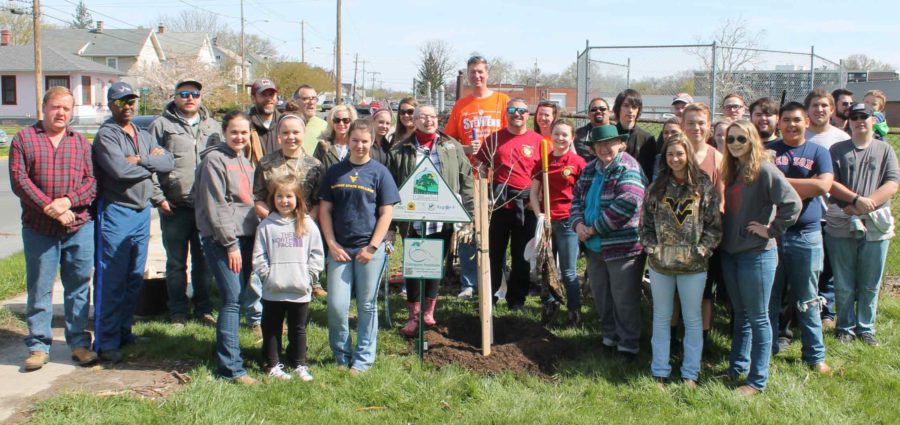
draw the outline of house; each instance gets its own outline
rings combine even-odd
[[[207,33],[201,32],[172,32],[167,30],[164,24],[160,23],[155,34],[157,40],[164,54],[163,60],[189,60],[201,64],[213,64],[217,63],[216,55],[211,42]]]
[[[222,67],[224,71],[229,72],[230,68],[230,74],[229,78],[233,81],[240,82],[241,78],[241,67],[240,69],[241,57],[240,52],[235,52],[219,44],[215,37],[212,42],[212,47],[215,57],[216,62]],[[245,67],[244,71],[247,74],[244,79],[246,85],[245,90],[249,90],[250,86],[254,80],[256,73],[256,64],[260,62],[254,55],[247,54],[245,58]],[[235,85],[235,90],[238,88]]]
[[[73,92],[75,99],[73,118],[75,124],[93,124],[100,123],[108,113],[105,94],[109,85],[123,76],[124,72],[117,70],[65,51],[52,47],[42,47],[41,60],[45,90],[53,86],[65,86]],[[0,34],[0,77],[0,120],[16,121],[25,124],[33,122],[37,116],[36,91],[34,85],[34,45],[12,46],[9,42],[10,36],[8,30],[3,30]]]

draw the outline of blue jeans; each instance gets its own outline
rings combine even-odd
[[[248,326],[253,326],[260,325],[262,318],[262,283],[256,273],[250,272],[249,284],[245,285],[240,296],[240,306],[245,310],[246,321]]]
[[[457,254],[459,258],[460,266],[460,284],[462,290],[470,288],[477,292],[477,259],[475,256],[477,252],[474,237],[473,240],[467,243],[459,243],[457,247]]]
[[[377,302],[379,278],[385,261],[384,244],[381,244],[369,263],[363,264],[353,259],[348,262],[338,262],[330,253],[327,259],[327,279],[328,283],[327,310],[329,337],[329,344],[333,352],[337,364],[341,366],[349,366],[362,371],[369,369],[375,360],[377,342],[378,320]],[[355,350],[352,346],[352,339],[349,327],[349,313],[351,297],[355,293],[357,300],[357,342]]]
[[[23,227],[22,234],[26,266],[27,301],[26,314],[29,332],[24,341],[30,351],[49,352],[53,337],[51,326],[53,315],[52,290],[58,268],[64,292],[65,338],[70,348],[80,347],[89,348],[91,344],[91,334],[86,330],[89,318],[90,280],[93,269],[94,251],[94,223],[88,221],[75,233],[63,237],[44,235]]]
[[[773,249],[762,251],[752,251],[735,254],[722,252],[723,274],[728,293],[731,298],[734,314],[734,325],[728,375],[737,376],[747,372],[746,384],[757,390],[764,390],[767,384],[769,364],[772,345],[772,329],[769,319],[768,308],[778,261],[777,250]]]
[[[837,314],[836,330],[840,333],[858,334],[869,333],[874,335],[878,296],[890,240],[871,241],[834,237],[826,234],[825,241],[831,255],[831,265],[834,277],[835,295]]]
[[[782,236],[779,246],[779,260],[769,306],[770,321],[773,329],[778,329],[782,303],[782,296],[786,284],[791,298],[796,304],[795,310],[799,323],[802,345],[802,359],[809,364],[816,364],[825,361],[825,349],[822,332],[820,304],[818,297],[818,279],[823,267],[824,252],[821,232],[817,231],[805,233],[789,231]],[[774,351],[778,344],[773,344]]]
[[[193,288],[194,315],[198,317],[212,312],[212,306],[210,298],[210,277],[202,251],[199,235],[195,220],[195,209],[185,206],[180,206],[175,208],[172,215],[160,214],[160,224],[163,244],[167,253],[166,266],[166,275],[168,299],[168,308],[171,316],[185,318],[189,313],[189,301],[187,295],[187,260],[189,251],[191,259],[191,276],[190,283]]]
[[[651,374],[655,377],[668,378],[671,373],[670,354],[671,323],[676,287],[681,306],[681,312],[685,329],[684,348],[684,356],[681,372],[682,378],[697,381],[699,377],[703,344],[703,336],[701,306],[707,273],[705,272],[691,274],[673,275],[661,274],[650,268],[650,283],[653,299],[653,329],[651,341],[652,351]]]
[[[829,252],[827,245],[823,243],[824,261],[823,270],[819,277],[818,288],[818,295],[826,300],[827,304],[822,307],[821,318],[823,320],[827,319],[834,320],[836,315],[834,281],[833,274],[831,269]],[[825,238],[824,224],[823,223],[822,237]]]
[[[566,290],[567,304],[568,311],[576,311],[580,310],[581,304],[581,291],[576,269],[579,252],[579,245],[577,235],[571,227],[571,218],[551,222],[552,240],[552,245],[558,260],[559,267]],[[553,300],[552,293],[549,300]]]
[[[218,365],[218,374],[227,379],[235,379],[247,374],[242,361],[239,338],[240,316],[240,300],[241,294],[246,286],[251,272],[253,241],[253,237],[238,237],[238,246],[241,252],[242,266],[240,273],[232,272],[228,266],[228,253],[224,247],[211,237],[202,237],[202,243],[205,257],[217,283],[222,303],[217,321],[216,340],[216,357]]]
[[[133,341],[132,327],[134,320],[134,313],[142,284],[148,249],[150,218],[150,206],[145,207],[141,210],[135,210],[99,199],[95,235],[96,258],[94,286],[95,324],[95,351],[99,352],[119,350],[122,345]]]

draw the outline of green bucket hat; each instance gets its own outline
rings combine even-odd
[[[628,134],[619,134],[616,125],[601,125],[603,126],[596,127],[591,130],[589,140],[584,143],[591,145],[598,142],[605,142],[615,140],[623,140],[627,138]]]

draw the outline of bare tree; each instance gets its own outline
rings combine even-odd
[[[715,41],[717,46],[715,54],[717,97],[712,102],[718,103],[727,93],[736,93],[743,94],[745,98],[756,98],[755,94],[737,78],[737,71],[753,69],[759,65],[761,61],[759,49],[763,48],[761,42],[765,35],[765,30],[752,31],[746,19],[742,18],[733,19],[729,18],[711,35],[712,40],[697,39],[697,44],[705,44]],[[689,52],[699,58],[704,70],[711,70],[713,63],[710,48],[705,47],[687,49]]]
[[[174,15],[158,15],[155,22],[151,23],[150,27],[155,28],[157,23],[161,23],[165,25],[168,30],[175,32],[206,32],[211,38],[221,32],[226,30],[226,26],[219,21],[218,16],[198,9],[185,9]]]
[[[216,104],[210,104],[210,101],[230,98],[227,94],[235,92],[234,88],[228,85],[229,78],[224,75],[223,71],[213,66],[198,64],[194,59],[171,59],[160,64],[145,64],[141,66],[136,74],[139,79],[138,86],[150,88],[150,98],[158,104],[151,105],[151,109],[161,109],[164,104],[170,100],[175,83],[186,75],[190,75],[203,83],[204,99],[207,107],[215,108]]]
[[[22,45],[30,43],[33,37],[32,24],[32,19],[31,15],[21,14],[13,14],[3,10],[0,13],[0,28],[7,28],[11,33],[11,43],[14,45]]]
[[[489,73],[491,81],[498,84],[507,83],[515,83],[515,67],[514,63],[500,56],[498,56],[493,58],[489,59]]]
[[[844,68],[851,71],[892,71],[894,67],[887,63],[871,58],[864,54],[855,54],[849,56],[843,60]]]
[[[456,61],[452,59],[453,54],[452,49],[446,41],[440,40],[429,40],[419,47],[420,56],[420,62],[418,68],[418,84],[417,91],[420,93],[427,93],[429,82],[432,91],[436,91],[453,73]]]

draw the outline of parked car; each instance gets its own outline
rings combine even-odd
[[[370,109],[375,110],[377,110],[382,108],[382,106],[381,102],[378,101],[374,101],[369,104]]]
[[[140,115],[132,118],[132,123],[139,128],[146,131],[154,120],[158,118],[158,115]]]
[[[357,112],[358,118],[366,118],[371,116],[372,114],[372,109],[368,106],[357,106],[355,107]]]
[[[399,111],[400,102],[393,101],[391,102],[390,103],[390,109],[396,112],[397,111]]]
[[[7,146],[10,141],[10,140],[7,134],[4,130],[0,129],[0,147],[4,147]]]
[[[332,100],[324,100],[321,105],[321,111],[326,112],[330,110],[334,107],[334,101]]]

